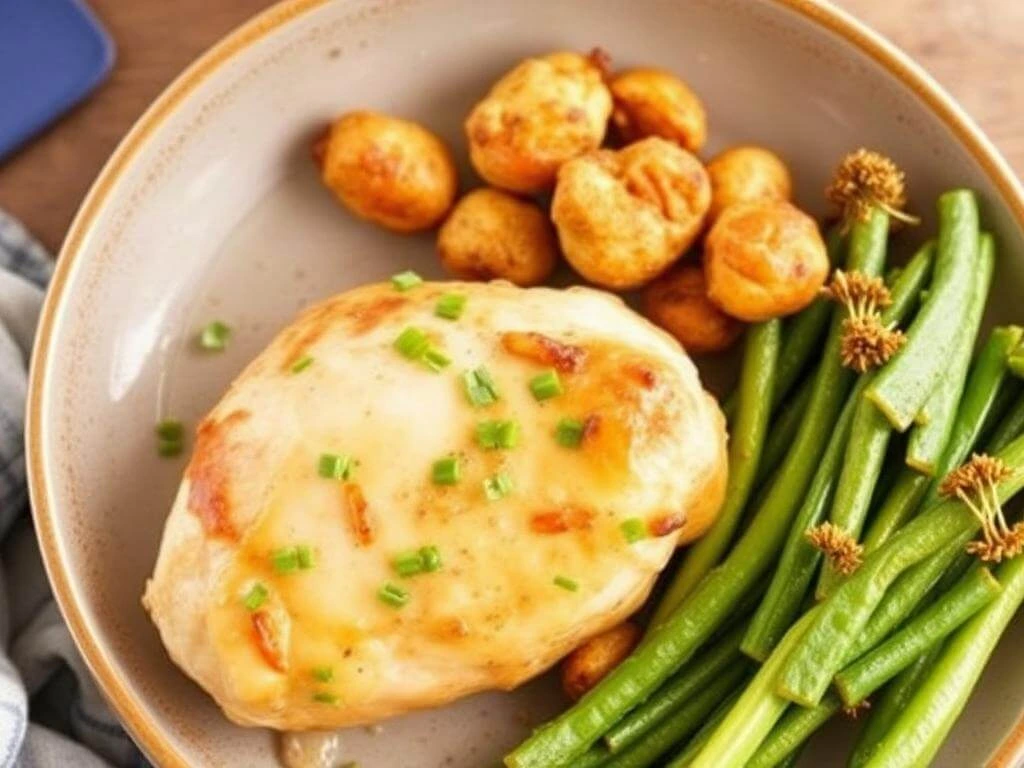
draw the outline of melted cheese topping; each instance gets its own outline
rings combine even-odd
[[[489,688],[510,688],[538,674],[579,643],[635,611],[668,558],[691,511],[718,507],[725,483],[723,420],[679,346],[609,296],[585,289],[519,289],[506,284],[426,284],[403,294],[384,284],[358,289],[309,310],[249,366],[202,425],[145,599],[170,653],[237,721],[290,729],[323,728],[366,722]],[[409,326],[420,328],[453,363],[439,372],[396,351],[394,339]],[[521,429],[514,449],[485,449],[476,442],[476,427],[483,420],[515,420]],[[485,365],[501,392],[497,403],[477,408],[468,401],[461,373]],[[395,557],[426,546],[437,547],[443,567],[403,579],[394,569]],[[322,454],[350,455],[356,462],[347,480],[322,478],[317,467]],[[434,316],[437,297],[452,290],[469,296],[464,315],[455,322]],[[561,395],[539,402],[530,389],[531,378],[554,369],[564,389]],[[274,554],[289,547],[308,547],[313,565],[280,571]],[[567,447],[554,438],[559,421],[568,417],[584,425],[579,446]],[[431,479],[435,460],[457,458],[459,482],[440,486]],[[488,499],[483,483],[500,472],[512,479],[513,491],[502,499]],[[408,595],[404,606],[382,600],[378,592],[389,583]],[[648,536],[631,544],[621,526],[638,519]],[[258,606],[245,598],[257,583],[267,594]],[[297,374],[290,367],[307,354],[315,361]],[[577,582],[576,592],[555,585],[556,576]]]

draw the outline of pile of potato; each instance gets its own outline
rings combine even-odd
[[[816,297],[830,265],[816,222],[789,202],[793,186],[786,164],[769,150],[753,146],[732,147],[705,164],[697,156],[707,136],[705,109],[685,82],[667,71],[645,68],[611,74],[606,57],[597,50],[589,55],[562,52],[525,60],[499,79],[464,122],[472,165],[489,186],[473,190],[457,201],[457,176],[451,152],[439,138],[417,123],[366,111],[342,114],[313,147],[324,184],[355,214],[398,232],[422,231],[439,225],[438,252],[444,268],[459,279],[505,279],[525,287],[545,282],[555,268],[560,254],[588,282],[614,290],[643,289],[643,308],[648,317],[674,335],[689,352],[704,353],[725,349],[737,339],[745,323],[796,313]],[[702,258],[681,259],[700,241]]]

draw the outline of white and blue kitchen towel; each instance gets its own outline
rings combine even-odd
[[[110,765],[128,767],[149,765],[103,701],[64,624],[46,579],[28,508],[23,435],[28,362],[43,293],[51,272],[51,259],[44,249],[15,221],[0,211],[0,768],[99,768]]]

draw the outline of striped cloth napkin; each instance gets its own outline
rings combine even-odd
[[[20,224],[0,211],[0,768],[100,768],[104,766],[149,766],[103,701],[62,620],[47,582],[28,510],[23,433],[28,361],[44,289],[51,273],[52,260],[43,247],[29,235]]]

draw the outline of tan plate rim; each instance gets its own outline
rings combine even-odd
[[[124,678],[120,677],[110,656],[93,636],[82,605],[76,601],[56,538],[57,519],[47,493],[41,429],[55,320],[67,298],[68,279],[89,233],[103,210],[112,189],[153,132],[206,79],[232,57],[291,20],[324,4],[330,0],[283,0],[238,27],[201,56],[163,91],[121,142],[93,184],[69,229],[44,303],[32,357],[26,419],[26,451],[30,498],[45,565],[59,606],[77,644],[103,692],[139,746],[156,765],[189,768],[185,759],[174,747],[157,722],[150,718]],[[846,13],[820,0],[773,0],[839,36],[873,60],[920,97],[962,143],[987,174],[1014,215],[1018,226],[1024,231],[1024,190],[999,152],[968,115],[934,79],[893,44]],[[990,768],[1006,767],[1024,754],[1024,716],[992,755]]]

